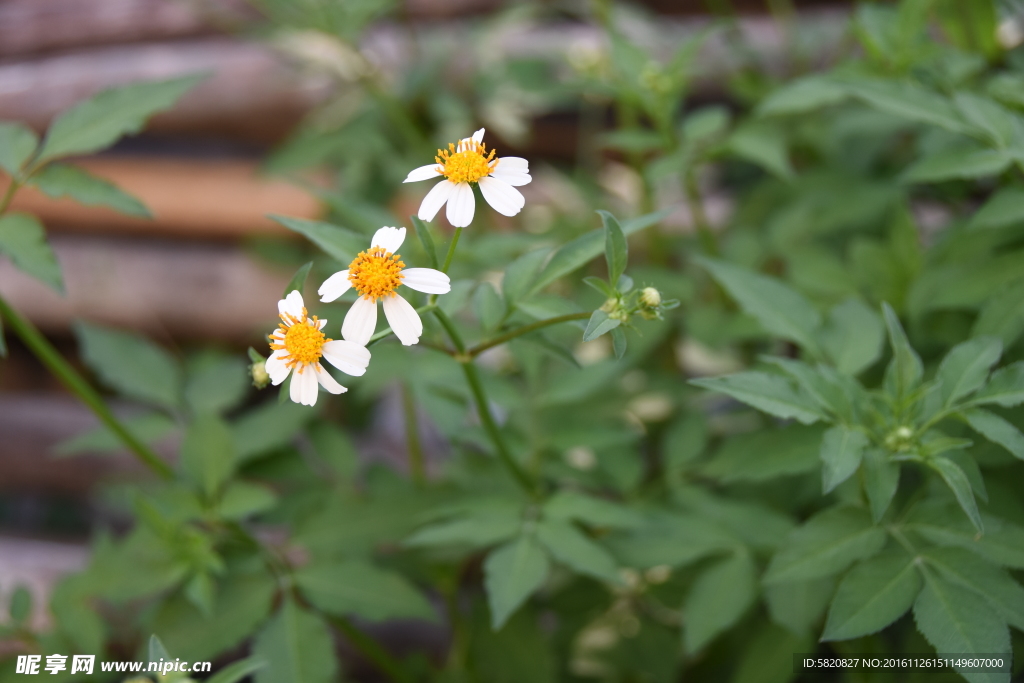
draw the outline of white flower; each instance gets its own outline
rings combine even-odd
[[[308,317],[301,294],[294,290],[277,303],[282,324],[269,336],[272,353],[264,365],[273,385],[279,385],[295,370],[290,387],[290,398],[294,402],[312,406],[316,403],[319,384],[332,394],[344,393],[348,390],[338,383],[319,363],[321,356],[347,375],[360,376],[364,374],[370,359],[370,352],[362,344],[326,338],[322,330],[327,321]]]
[[[406,268],[396,252],[405,239],[406,228],[382,227],[374,235],[369,249],[357,255],[347,270],[337,272],[326,280],[318,290],[322,302],[331,302],[343,295],[349,288],[354,287],[359,295],[343,321],[341,333],[345,340],[363,346],[368,343],[375,330],[377,314],[377,301],[382,299],[385,316],[392,329],[403,345],[417,344],[424,328],[419,315],[409,302],[394,291],[401,284],[427,294],[444,294],[450,291],[450,279],[445,273],[431,268]]]
[[[447,201],[446,217],[454,227],[466,227],[472,222],[475,210],[475,201],[471,183],[477,183],[485,200],[502,215],[511,216],[518,214],[525,204],[524,196],[514,188],[531,182],[527,160],[517,157],[496,158],[494,149],[488,153],[483,142],[484,129],[479,129],[472,137],[461,140],[457,146],[449,144],[449,150],[439,150],[434,164],[420,167],[410,172],[404,182],[421,181],[441,176],[445,178],[428,192],[421,205],[418,216],[421,220],[431,221]]]

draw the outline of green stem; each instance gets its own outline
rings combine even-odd
[[[454,256],[455,251],[462,232],[463,228],[457,227],[450,243],[448,251],[442,268],[442,272],[447,273]]]
[[[327,616],[330,623],[343,633],[350,643],[381,670],[394,683],[414,683],[413,679],[384,647],[375,639],[357,628],[347,618],[335,616]]]
[[[95,414],[105,426],[109,429],[154,472],[165,479],[173,479],[173,470],[157,454],[125,428],[113,414],[100,396],[85,380],[59,353],[32,324],[11,308],[4,299],[0,297],[0,315],[6,319],[15,333],[36,356],[64,385],[81,399]]]
[[[14,195],[20,187],[20,184],[12,178],[11,182],[0,200],[0,215],[5,213],[11,202]]]
[[[466,351],[467,356],[474,357],[486,350],[504,343],[512,339],[545,327],[565,322],[588,319],[593,314],[586,312],[581,312],[554,317],[517,328],[495,338],[482,342]]]
[[[516,481],[528,494],[535,497],[538,492],[531,479],[511,454],[503,440],[496,422],[491,412],[488,400],[472,357],[467,353],[465,344],[453,323],[440,308],[434,310],[435,315],[448,334],[457,351],[456,360],[459,361],[471,390],[480,420],[500,459]]]
[[[696,177],[691,168],[685,172],[684,188],[691,216],[702,246],[706,253],[716,257],[719,253],[717,238],[710,226],[704,208],[703,200],[697,182]]]
[[[425,482],[424,454],[420,440],[414,395],[411,386],[407,383],[403,383],[401,387],[403,408],[407,441],[410,474],[412,479],[418,486],[422,486]]]

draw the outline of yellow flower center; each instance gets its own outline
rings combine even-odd
[[[495,149],[487,153],[485,144],[469,140],[469,147],[460,151],[456,151],[456,146],[450,143],[448,150],[439,150],[435,160],[441,167],[437,171],[453,183],[476,182],[491,173],[497,165],[499,160],[495,158]]]
[[[279,329],[284,332],[283,343],[279,341],[280,337],[271,337],[270,349],[275,350],[285,350],[289,353],[283,359],[289,369],[299,364],[299,373],[305,364],[314,364],[321,358],[323,345],[330,341],[319,328],[319,320],[315,315],[311,320],[307,318],[307,310],[303,307],[301,317],[297,318],[285,312],[280,315],[283,322],[279,325]]]
[[[349,280],[360,296],[375,301],[386,296],[391,295],[400,284],[403,278],[401,271],[405,266],[398,254],[392,254],[381,247],[371,247],[371,249],[359,253],[349,266]]]

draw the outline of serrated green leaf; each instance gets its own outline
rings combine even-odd
[[[923,373],[923,367],[920,358],[910,345],[905,333],[895,312],[887,303],[883,303],[883,315],[888,331],[893,354],[893,358],[886,372],[886,387],[897,401],[904,401],[919,384]]]
[[[0,122],[0,168],[12,176],[16,176],[24,164],[36,149],[38,142],[36,134],[29,128],[19,123],[13,122]]]
[[[47,240],[44,228],[34,216],[24,213],[10,213],[0,217],[0,254],[8,256],[17,268],[48,285],[61,294],[64,290],[61,269]]]
[[[1004,148],[1011,144],[1015,131],[1014,115],[994,100],[965,91],[961,91],[954,94],[953,100],[956,108],[967,122],[985,133],[990,144],[998,148]]]
[[[181,385],[181,370],[177,361],[164,350],[143,337],[128,333],[83,322],[76,325],[83,359],[98,375],[103,382],[124,395],[172,410],[180,407]]]
[[[641,569],[662,565],[673,567],[689,565],[705,557],[733,550],[742,543],[738,536],[730,531],[726,526],[693,514],[666,513],[658,515],[639,528],[616,532],[604,537],[605,544],[624,565]]]
[[[106,90],[60,114],[49,127],[38,158],[40,162],[66,156],[87,154],[106,148],[125,135],[139,132],[151,115],[171,107],[186,92],[196,85],[206,75],[191,75],[164,81],[139,83]]]
[[[983,532],[983,524],[969,479],[962,469],[952,460],[942,457],[935,457],[927,460],[927,464],[938,473],[950,488],[967,517],[979,532]]]
[[[640,527],[644,522],[643,516],[636,511],[622,504],[577,492],[564,490],[555,494],[544,504],[543,511],[545,518],[578,521],[590,526],[624,529]]]
[[[347,267],[356,255],[370,246],[370,239],[345,228],[325,222],[297,218],[271,214],[267,216],[287,228],[304,236],[314,243],[330,257]]]
[[[976,553],[997,565],[1024,569],[1024,528],[993,516],[985,515],[986,533],[980,536],[966,518],[957,504],[935,501],[920,504],[913,509],[901,527],[906,531],[939,545],[961,547]]]
[[[880,357],[885,335],[885,329],[877,313],[858,299],[850,298],[832,308],[821,331],[821,342],[824,350],[840,372],[850,375],[856,375],[873,364]]]
[[[1004,348],[1008,348],[1018,340],[1024,332],[1024,282],[1018,282],[1005,288],[983,305],[971,331],[971,337],[991,336],[1001,338]]]
[[[484,562],[484,581],[491,613],[491,625],[494,630],[499,630],[509,618],[546,579],[549,568],[548,557],[537,541],[530,535],[525,534],[490,552]]]
[[[819,313],[803,295],[777,280],[732,264],[701,257],[697,259],[740,305],[743,310],[757,319],[766,331],[796,343],[814,354],[817,350],[816,334],[822,322]]]
[[[29,184],[37,187],[50,197],[57,198],[68,196],[78,202],[87,205],[100,205],[108,207],[127,215],[151,218],[151,213],[141,201],[123,191],[108,181],[94,176],[80,167],[64,164],[50,164],[29,179]]]
[[[123,450],[125,446],[121,438],[104,426],[100,426],[94,429],[61,442],[54,447],[53,453],[58,456],[71,456],[83,453],[99,453]],[[144,443],[152,443],[170,434],[178,426],[174,420],[160,413],[149,413],[139,416],[121,420],[122,426]]]
[[[352,560],[327,563],[312,563],[295,572],[295,581],[299,588],[314,606],[328,613],[343,616],[355,615],[371,621],[380,621],[397,618],[437,619],[434,611],[423,595],[400,574],[379,568],[365,561]]]
[[[884,112],[918,123],[934,125],[952,132],[970,134],[978,132],[965,122],[947,98],[909,81],[858,79],[845,82],[845,87],[851,95]]]
[[[299,606],[293,599],[286,598],[276,616],[258,634],[253,644],[253,654],[268,664],[258,671],[255,678],[257,683],[332,683],[337,673],[338,665],[330,632],[323,618]]]
[[[916,624],[918,629],[941,656],[949,656],[977,654],[1010,654],[1010,640],[1006,623],[983,601],[967,589],[927,572],[924,586],[914,604],[913,609]],[[960,673],[971,683],[1009,683],[1009,674],[978,673],[959,669]]]
[[[945,356],[938,370],[936,377],[941,383],[940,390],[942,408],[948,408],[962,398],[972,393],[982,386],[988,377],[990,369],[999,359],[1002,353],[1002,344],[1000,340],[992,337],[981,337],[966,341],[956,346]]]
[[[705,569],[695,580],[683,605],[684,624],[683,641],[686,652],[690,654],[696,653],[718,635],[732,627],[744,614],[757,596],[755,567],[749,553],[742,548]]]
[[[937,569],[946,578],[982,596],[991,608],[1011,625],[1020,630],[1024,630],[1024,588],[1003,569],[964,549],[953,547],[931,547],[923,550],[921,554],[927,564]]]
[[[429,266],[435,270],[440,268],[439,262],[434,241],[427,225],[415,215],[411,215],[410,219],[416,234],[427,255]]]
[[[905,551],[899,550],[886,553],[860,563],[847,573],[839,585],[829,610],[828,618],[821,641],[848,640],[877,632],[892,623],[911,608],[922,586],[922,580],[913,557],[907,555]]]
[[[843,85],[832,80],[828,76],[812,75],[792,81],[773,91],[758,106],[756,112],[759,116],[787,115],[803,113],[840,102],[848,97],[848,91]]]
[[[970,405],[978,405],[995,404],[1004,407],[1011,407],[1024,403],[1024,361],[1018,361],[995,371],[991,376],[988,383],[981,389],[966,403]]]
[[[900,476],[900,467],[898,463],[890,461],[886,451],[876,448],[865,451],[863,458],[864,487],[872,514],[873,521],[877,523],[883,516],[888,508],[897,490]]]
[[[820,630],[820,626],[830,602],[836,590],[837,579],[833,576],[816,579],[768,584],[763,587],[765,600],[771,620],[775,623],[785,627],[793,633],[807,638]]]
[[[823,464],[822,471],[823,495],[828,494],[857,471],[860,466],[864,450],[869,444],[868,438],[862,431],[842,425],[838,425],[826,431],[822,441],[820,456]]]
[[[971,409],[961,414],[962,418],[967,422],[970,427],[987,439],[1002,446],[1008,451],[1018,458],[1024,460],[1024,435],[1011,423],[999,416],[981,409]]]
[[[817,470],[820,466],[820,444],[824,430],[794,424],[778,429],[764,429],[747,434],[733,435],[724,440],[709,462],[702,468],[701,473],[724,483],[765,481],[778,477],[794,475]]]
[[[628,260],[628,246],[625,236],[617,219],[608,211],[598,210],[597,214],[601,217],[605,235],[605,256],[609,274],[608,281],[613,283],[618,281],[620,276],[624,273]]]
[[[607,313],[601,310],[595,310],[589,320],[583,335],[583,342],[589,342],[613,330],[621,325],[621,320],[609,317]]]
[[[221,518],[240,520],[251,515],[267,511],[275,506],[278,499],[276,494],[269,488],[263,485],[241,481],[232,481],[227,485],[216,506],[216,512]]]
[[[810,424],[827,417],[819,406],[809,398],[797,392],[786,378],[761,372],[751,371],[715,378],[692,379],[689,383],[714,391],[724,393],[759,410],[781,418],[795,419],[804,424]]]
[[[250,675],[265,667],[268,664],[263,660],[257,657],[250,657],[236,661],[225,667],[212,676],[206,679],[205,683],[238,683]]]
[[[767,583],[781,582],[822,577],[838,573],[855,561],[869,558],[881,550],[887,539],[886,531],[872,524],[870,516],[866,511],[846,506],[838,506],[818,513],[792,532],[785,545],[772,559],[763,579]]]
[[[936,183],[954,180],[968,180],[991,177],[1003,173],[1015,160],[1008,152],[988,149],[976,149],[971,148],[944,151],[921,159],[910,166],[899,179],[905,183]]]
[[[1024,221],[1024,189],[1010,186],[1002,188],[993,194],[988,200],[973,216],[967,226],[971,229],[985,229],[1000,228],[1019,223]]]
[[[197,418],[186,430],[181,447],[181,465],[184,471],[200,488],[209,498],[213,498],[234,471],[235,456],[230,428],[221,419],[213,415],[204,415]]]
[[[299,268],[289,282],[282,295],[282,298],[287,298],[288,294],[293,291],[297,291],[302,294],[308,274],[314,262],[310,261]]]
[[[570,523],[555,519],[544,519],[536,527],[537,539],[547,550],[553,559],[569,567],[578,573],[590,576],[609,583],[620,584],[621,580],[616,562],[608,551],[582,533]]]
[[[410,547],[429,547],[459,545],[475,548],[483,548],[508,539],[516,535],[522,525],[521,512],[514,507],[499,506],[474,511],[471,515],[437,522],[421,528],[405,540],[403,544]]]
[[[756,120],[743,124],[734,131],[725,142],[726,148],[737,156],[758,165],[779,178],[789,181],[796,176],[790,163],[785,130],[773,122]]]

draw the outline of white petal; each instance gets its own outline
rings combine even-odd
[[[303,320],[302,311],[304,304],[301,293],[297,290],[292,290],[284,299],[280,300],[278,305],[279,313],[283,314],[287,314],[298,320]]]
[[[315,375],[319,383],[329,392],[333,394],[340,394],[348,391],[345,387],[341,385],[318,363],[313,366],[307,366],[306,372],[309,372],[315,368]]]
[[[499,157],[497,167],[500,168],[503,166],[508,169],[515,169],[515,170],[527,173],[529,172],[529,164],[526,159],[519,157]]]
[[[423,330],[423,326],[419,315],[409,302],[399,295],[393,294],[383,298],[383,306],[385,315],[395,335],[399,338],[403,345],[413,345],[418,342]]]
[[[285,351],[280,350],[274,352],[267,360],[265,366],[267,372],[271,379],[272,385],[276,386],[281,384],[288,376],[290,369],[282,358],[287,355]]]
[[[340,297],[351,287],[351,283],[348,278],[349,274],[349,270],[343,270],[335,273],[325,280],[318,290],[322,302],[331,302],[336,300]]]
[[[405,183],[414,182],[425,180],[438,177],[440,174],[438,169],[440,168],[439,164],[436,163],[419,167],[411,171],[403,182]]]
[[[450,292],[451,288],[449,276],[442,272],[431,268],[410,268],[402,270],[402,284],[418,291],[430,294],[444,294]]]
[[[296,366],[296,372],[293,374],[290,389],[290,397],[293,402],[311,406],[315,405],[317,397],[317,381],[315,372],[312,366],[308,365]]]
[[[502,180],[492,177],[480,178],[479,185],[484,198],[496,211],[506,216],[513,216],[519,213],[525,204],[525,200],[522,194],[512,186]]]
[[[371,247],[381,247],[392,254],[396,253],[404,241],[406,234],[406,228],[382,227],[376,231],[371,242]]]
[[[472,137],[473,141],[478,143],[482,142],[484,136],[485,130],[483,127],[474,133]]]
[[[322,348],[323,357],[334,366],[347,374],[354,376],[360,376],[364,374],[369,363],[371,355],[369,350],[363,346],[347,340],[334,340],[324,344]]]
[[[532,181],[532,177],[528,174],[513,170],[504,170],[499,167],[492,172],[490,176],[498,179],[512,186],[522,186],[528,184]]]
[[[472,189],[469,183],[456,183],[448,201],[446,213],[449,222],[455,227],[466,227],[472,222],[475,210],[475,201]]]
[[[321,330],[325,327],[327,323],[327,319],[319,319],[317,325],[318,325],[318,329]]]
[[[428,221],[432,221],[440,209],[449,198],[456,185],[446,179],[440,182],[433,187],[424,198],[419,209],[418,216],[421,220]]]
[[[343,322],[341,330],[342,337],[346,340],[364,346],[368,343],[375,329],[377,314],[376,301],[360,297],[349,310]]]

